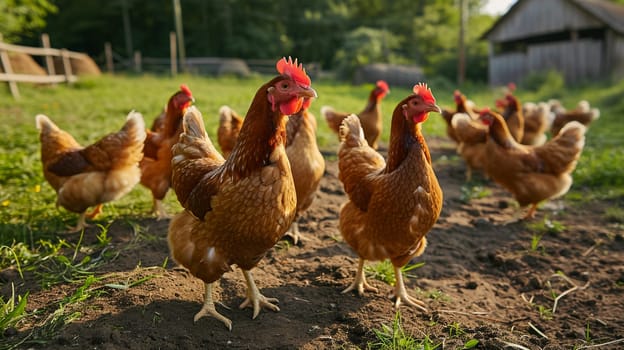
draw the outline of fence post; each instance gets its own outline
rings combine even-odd
[[[105,55],[106,65],[108,73],[113,74],[114,74],[114,70],[113,57],[112,47],[110,42],[106,42],[105,45]]]
[[[45,57],[46,68],[49,76],[56,75],[53,57],[46,52]],[[46,51],[51,48],[50,39],[48,34],[44,32],[41,36],[42,45],[46,50]]]
[[[174,32],[170,32],[170,54],[171,68],[171,72],[172,76],[176,76],[177,74],[177,61],[176,40],[176,35]]]
[[[134,54],[134,68],[136,73],[141,73],[142,71],[142,56],[140,51],[135,51]]]
[[[7,51],[0,49],[0,62],[3,68],[4,72],[8,75],[12,75],[13,73],[9,57]],[[11,81],[9,76],[8,84],[12,95],[15,99],[20,98],[20,94],[17,85],[16,81]],[[3,42],[3,37],[0,32],[0,42]]]
[[[66,49],[61,49],[61,54],[63,65],[64,70],[65,78],[68,84],[72,84],[73,82],[73,77],[70,59],[69,55]]]

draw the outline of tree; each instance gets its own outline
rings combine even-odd
[[[0,0],[0,32],[3,36],[3,40],[7,42],[15,42],[24,37],[32,36],[38,30],[45,27],[46,23],[45,19],[48,14],[56,12],[58,8],[47,0]]]

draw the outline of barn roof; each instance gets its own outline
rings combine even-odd
[[[624,35],[624,6],[615,3],[607,0],[567,0],[576,5],[581,10],[602,22],[608,27],[621,34]],[[519,8],[519,4],[525,0],[518,0],[510,9],[493,24],[491,28],[486,31],[481,37],[481,39],[487,39],[494,30],[504,23],[507,18]]]

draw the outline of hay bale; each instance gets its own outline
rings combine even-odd
[[[378,80],[384,80],[391,86],[401,86],[411,88],[416,83],[423,80],[425,77],[421,68],[416,66],[401,65],[397,65],[381,63],[377,63],[360,67],[356,72],[354,78],[354,84],[370,83],[374,83]]]
[[[81,75],[92,75],[97,76],[101,75],[101,71],[94,61],[87,55],[83,55],[81,58],[77,58],[73,57],[70,58],[70,65],[72,70],[72,74],[80,76]],[[65,74],[64,66],[63,64],[62,57],[54,57],[54,65],[56,74]]]
[[[25,53],[13,52],[9,52],[8,54],[11,66],[13,73],[19,74],[38,75],[38,76],[47,74],[46,70],[39,65],[31,56]],[[4,73],[4,67],[0,66],[0,72]]]

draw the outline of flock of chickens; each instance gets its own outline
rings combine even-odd
[[[246,298],[240,307],[252,307],[254,319],[262,307],[279,312],[278,300],[261,294],[250,272],[281,238],[288,234],[296,243],[300,238],[297,219],[311,204],[325,169],[325,162],[316,142],[316,119],[308,110],[317,95],[302,65],[295,60],[283,58],[275,64],[279,74],[258,89],[244,119],[227,106],[221,107],[218,133],[219,153],[207,135],[200,111],[194,106],[192,92],[184,84],[169,100],[163,112],[148,130],[140,113],[130,112],[122,129],[84,148],[43,114],[36,117],[41,143],[41,156],[45,178],[57,192],[57,204],[81,215],[74,230],[84,229],[86,220],[99,214],[103,204],[125,195],[139,182],[152,192],[154,213],[160,218],[167,216],[161,202],[170,187],[185,210],[171,218],[167,237],[172,257],[205,283],[205,302],[193,320],[209,315],[221,321],[231,330],[231,321],[216,311],[212,295],[213,284],[234,265],[241,269],[247,285]],[[571,184],[570,174],[583,146],[585,127],[580,122],[559,123],[557,118],[567,113],[554,105],[525,105],[524,112],[510,91],[501,103],[502,113],[471,107],[459,92],[455,93],[456,111],[441,111],[429,87],[421,83],[393,109],[387,159],[376,151],[382,126],[380,102],[389,91],[387,83],[379,81],[371,93],[365,108],[359,115],[338,112],[325,105],[320,111],[341,140],[338,155],[339,177],[349,198],[340,210],[339,229],[344,239],[359,255],[358,269],[352,284],[342,292],[377,291],[366,280],[363,269],[365,261],[391,259],[396,278],[393,296],[396,308],[403,303],[426,311],[424,303],[407,294],[400,268],[425,250],[427,241],[425,237],[440,215],[443,196],[421,128],[431,112],[442,113],[448,123],[449,136],[459,144],[458,150],[471,169],[479,169],[511,192],[522,205],[538,202],[565,193]],[[537,145],[548,125],[541,122],[552,109],[558,115],[552,123],[554,137],[542,146],[520,144],[526,139]]]

